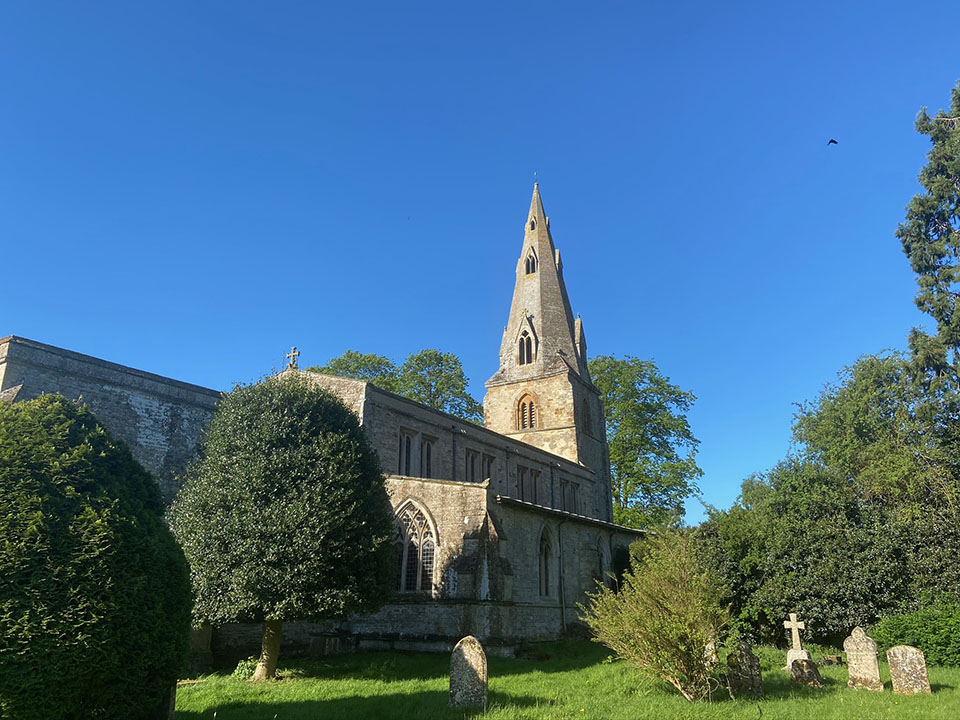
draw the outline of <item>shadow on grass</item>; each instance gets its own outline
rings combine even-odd
[[[216,720],[258,720],[276,718],[280,720],[315,720],[319,718],[346,718],[350,720],[380,719],[394,717],[447,718],[478,718],[483,716],[482,709],[456,708],[449,707],[447,693],[434,691],[408,694],[394,694],[344,697],[326,700],[298,700],[270,702],[230,702],[202,711],[176,711],[175,720],[210,720],[216,712]],[[526,707],[545,703],[538,698],[491,692],[489,698],[489,706]]]

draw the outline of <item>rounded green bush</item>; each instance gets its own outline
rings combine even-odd
[[[883,619],[871,630],[871,634],[883,651],[897,645],[911,645],[923,651],[927,663],[935,665],[960,666],[960,605],[951,603],[942,603],[910,613],[889,616]]]
[[[0,404],[0,717],[30,720],[145,718],[161,706],[181,670],[189,644],[191,598],[187,562],[162,519],[163,504],[154,479],[136,462],[127,448],[109,436],[88,410],[59,396],[49,395],[15,405]]]

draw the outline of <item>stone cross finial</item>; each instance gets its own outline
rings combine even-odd
[[[797,650],[802,649],[799,632],[800,629],[805,629],[805,623],[801,621],[798,621],[796,613],[790,613],[789,617],[789,621],[784,621],[784,627],[792,631],[792,649]]]
[[[289,361],[287,369],[298,369],[297,359],[300,353],[295,346],[293,346],[290,353],[287,353],[285,356]]]

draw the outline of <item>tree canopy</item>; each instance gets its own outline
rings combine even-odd
[[[905,221],[898,227],[897,236],[916,276],[918,287],[916,301],[917,307],[936,321],[936,335],[931,335],[920,329],[914,329],[910,336],[910,346],[919,365],[929,374],[933,391],[945,386],[956,393],[960,376],[960,82],[952,91],[950,112],[941,110],[932,118],[924,107],[917,116],[916,131],[930,138],[932,146],[919,176],[923,191],[914,196],[907,208]]]
[[[483,408],[467,391],[468,382],[459,359],[456,355],[432,349],[425,349],[410,355],[399,367],[383,355],[365,354],[350,350],[320,366],[307,368],[314,371],[369,381],[378,386],[434,408],[474,422],[482,421]]]
[[[603,396],[607,439],[609,446],[615,522],[640,528],[656,525],[672,525],[681,522],[684,501],[698,493],[696,481],[702,473],[695,460],[698,442],[693,435],[685,414],[692,406],[696,396],[670,383],[653,362],[630,357],[597,356],[589,361],[589,369],[595,385]]]
[[[112,438],[86,409],[60,396],[49,395],[12,405],[0,404],[0,717],[21,719],[144,718],[166,702],[183,666],[189,643],[191,592],[185,558],[162,520],[163,504],[155,480],[135,461],[127,447]]]
[[[394,588],[395,558],[390,541],[394,532],[393,519],[377,457],[356,418],[339,399],[302,378],[280,376],[252,385],[238,386],[224,397],[209,427],[201,456],[169,511],[170,525],[189,558],[196,601],[195,619],[214,623],[264,621],[265,633],[257,679],[273,677],[283,621],[339,618],[379,608]]]

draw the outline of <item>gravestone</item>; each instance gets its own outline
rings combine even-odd
[[[810,656],[809,652],[803,649],[800,641],[799,630],[805,628],[805,623],[798,620],[796,613],[790,613],[789,620],[783,623],[785,628],[791,630],[792,646],[787,655],[787,662],[785,669],[792,671],[793,663],[796,660],[810,660]]]
[[[730,654],[727,658],[728,671],[727,676],[731,694],[735,697],[740,697],[747,694],[762,697],[763,693],[762,676],[759,660],[752,650],[750,643],[743,641]]]
[[[869,637],[861,627],[856,627],[848,638],[844,640],[843,647],[847,656],[848,672],[848,687],[855,689],[864,689],[882,691],[884,687],[880,677],[877,655],[877,643]]]
[[[449,704],[455,707],[480,707],[485,710],[487,702],[487,688],[488,684],[486,656],[480,643],[474,636],[466,636],[458,642],[451,654]]]
[[[802,684],[815,689],[823,689],[824,685],[816,665],[811,659],[797,659],[792,662],[790,671],[792,680],[798,684]]]
[[[887,652],[887,656],[894,693],[905,694],[930,694],[931,690],[923,652],[914,647],[901,645],[890,648]]]

